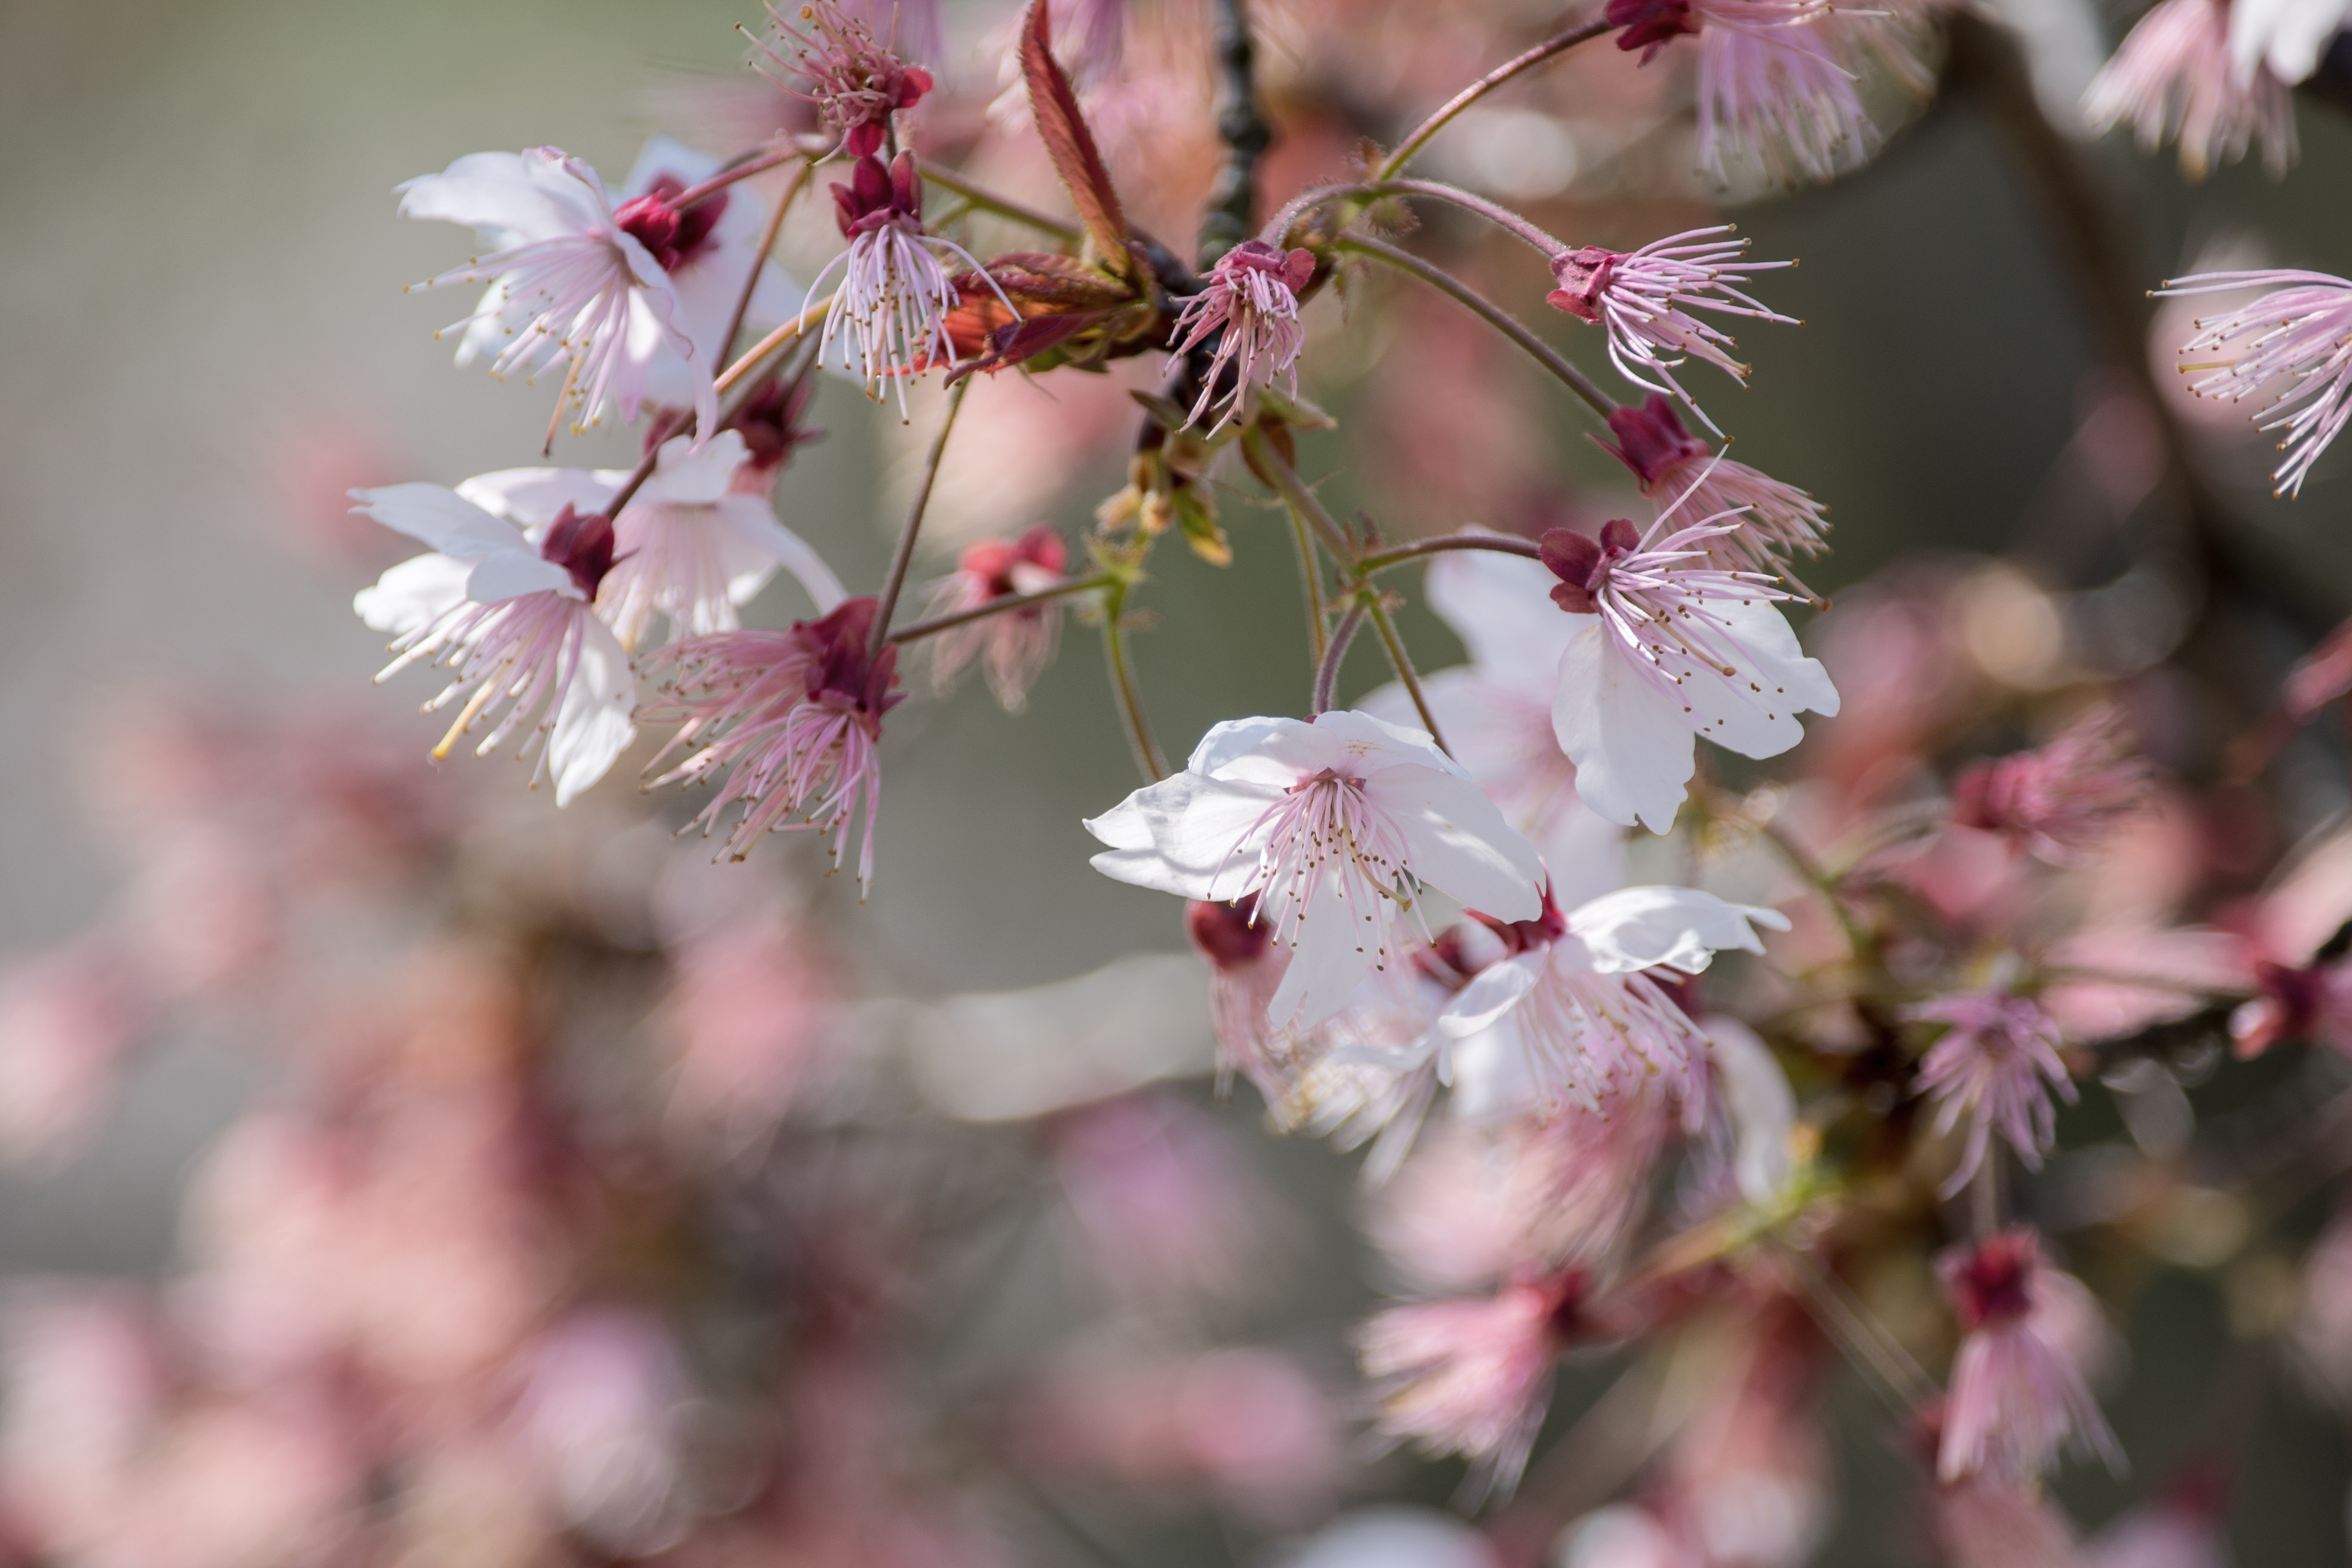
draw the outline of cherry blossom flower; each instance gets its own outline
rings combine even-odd
[[[1725,569],[1788,576],[1787,555],[1818,556],[1826,551],[1827,510],[1804,491],[1774,479],[1744,464],[1716,454],[1711,445],[1688,434],[1666,396],[1652,392],[1640,405],[1621,406],[1606,417],[1616,444],[1598,443],[1633,472],[1644,497],[1664,509],[1685,499],[1694,517],[1738,513],[1744,526],[1708,541],[1709,558]]]
[[[2240,81],[2263,69],[2292,87],[2308,79],[2315,71],[2333,37],[2344,26],[2352,5],[2346,0],[2233,0],[2229,8],[2229,46],[2232,63]]]
[[[838,267],[841,281],[831,299],[819,346],[820,359],[829,353],[837,334],[842,345],[841,367],[867,383],[869,395],[877,395],[886,379],[893,382],[905,417],[905,379],[937,363],[959,363],[945,321],[961,298],[940,258],[941,252],[959,260],[984,281],[988,276],[976,259],[950,240],[924,232],[921,182],[912,153],[902,153],[887,169],[877,157],[860,157],[853,166],[851,184],[833,185],[838,227],[849,246],[819,274],[811,290],[817,293]]]
[[[2283,175],[2298,151],[2290,89],[2263,65],[2243,73],[2235,68],[2225,43],[2232,9],[2230,0],[2165,0],[2144,16],[2093,81],[2084,98],[2084,117],[2101,132],[2128,123],[2142,151],[2151,153],[2177,136],[2180,171],[2188,179],[2201,180],[2215,165],[2242,160],[2250,144],[2259,142],[2265,165],[2274,178]]]
[[[1640,886],[1601,896],[1563,915],[1549,903],[1537,920],[1494,927],[1508,954],[1479,970],[1440,1016],[1437,1031],[1466,1053],[1475,1040],[1487,1060],[1459,1068],[1466,1082],[1457,1089],[1457,1105],[1474,1114],[1556,1113],[1570,1106],[1598,1115],[1639,1088],[1654,1083],[1695,1125],[1706,1104],[1706,1037],[1645,971],[1685,976],[1705,971],[1719,950],[1762,951],[1754,925],[1786,931],[1789,921],[1773,910],[1729,904],[1696,889]]]
[[[1267,1012],[1287,966],[1289,949],[1276,943],[1271,928],[1256,920],[1257,899],[1254,894],[1234,902],[1193,900],[1187,903],[1185,926],[1188,941],[1207,962],[1211,972],[1211,1024],[1218,1043],[1219,1090],[1225,1093],[1236,1070],[1254,1082],[1270,1104],[1279,1103],[1287,1091],[1286,1077],[1276,1066],[1279,1040],[1286,1032],[1271,1024]]]
[[[645,643],[656,614],[666,618],[672,637],[731,631],[740,627],[739,607],[757,595],[782,565],[801,583],[820,613],[830,612],[845,597],[842,584],[810,545],[777,522],[764,495],[742,491],[738,479],[751,459],[740,434],[726,429],[698,451],[686,437],[672,437],[658,448],[655,469],[614,521],[615,557],[597,593],[597,608],[626,648]],[[630,476],[624,470],[518,468],[473,477],[457,487],[458,495],[537,535],[567,506],[582,512],[604,509]]]
[[[560,361],[567,364],[563,401],[574,410],[575,427],[592,424],[615,405],[625,419],[635,419],[656,360],[665,352],[684,357],[691,372],[693,402],[702,430],[718,423],[711,355],[689,339],[677,289],[654,252],[656,245],[675,250],[687,219],[657,196],[643,196],[616,211],[593,169],[558,149],[541,146],[519,154],[488,152],[461,157],[441,174],[420,176],[399,186],[403,216],[469,224],[493,249],[424,285],[488,284],[476,313],[447,330],[464,329],[457,357],[461,365],[489,355],[494,373],[536,372]]]
[[[1838,24],[1837,43],[1853,44],[1858,23],[1883,23],[1885,18],[1836,15],[1826,0],[1611,0],[1605,18],[1622,27],[1619,48],[1642,50],[1644,66],[1678,35],[1696,35],[1700,166],[1719,183],[1728,184],[1730,167],[1742,154],[1754,156],[1775,182],[1827,181],[1874,146],[1878,135],[1857,91],[1853,74],[1841,64],[1828,27]],[[1874,52],[1906,47],[1901,37],[1871,39]],[[1920,68],[1915,60],[1904,76],[1916,79]]]
[[[683,1495],[688,1380],[678,1350],[662,1321],[647,1313],[614,1307],[587,1307],[574,1310],[550,1327],[522,1353],[516,1370],[520,1386],[510,1418],[559,1514],[592,1541],[625,1556],[658,1549],[677,1529]]]
[[[887,39],[878,38],[871,21],[846,13],[836,0],[814,0],[798,7],[808,32],[794,27],[771,4],[769,37],[754,44],[768,64],[782,74],[773,79],[815,106],[827,133],[838,138],[838,150],[854,158],[872,157],[885,151],[894,114],[912,109],[935,85],[930,71],[907,63],[898,53],[895,14]]]
[[[1774,602],[1792,596],[1754,574],[1723,570],[1706,559],[1711,542],[1742,525],[1722,515],[1675,528],[1670,506],[1643,536],[1627,521],[1612,521],[1599,539],[1553,529],[1543,537],[1544,563],[1559,580],[1551,595],[1577,627],[1559,662],[1552,721],[1560,747],[1578,767],[1578,792],[1590,807],[1610,821],[1668,831],[1696,766],[1695,740],[1701,735],[1751,758],[1777,755],[1803,738],[1798,712],[1837,713],[1839,695],[1819,661],[1805,657]]]
[[[2147,763],[2131,755],[2129,734],[2120,712],[2103,704],[2088,710],[2042,748],[1968,766],[1954,783],[1953,821],[1959,826],[2004,835],[2053,866],[2080,866],[2119,820],[2142,808],[2152,786]]]
[[[1998,1131],[2029,1168],[2037,1171],[2055,1135],[2053,1091],[2071,1105],[2078,1097],[2058,1049],[2063,1039],[2058,1026],[2033,1000],[2000,992],[1983,992],[1942,997],[1907,1008],[1906,1017],[1950,1026],[1924,1058],[1916,1086],[1936,1103],[1935,1133],[1948,1135],[1966,1114],[1969,1124],[1962,1158],[1944,1186],[1947,1196],[1962,1190],[1982,1164],[1992,1134]]]
[[[1051,1130],[1053,1157],[1084,1254],[1103,1283],[1129,1301],[1158,1307],[1246,1298],[1263,1279],[1272,1253],[1268,1194],[1245,1155],[1214,1121],[1170,1096],[1133,1094],[1072,1111]]]
[[[2282,1040],[2310,1039],[2352,1055],[2352,965],[2340,952],[2327,952],[2305,966],[2258,959],[2253,963],[2253,980],[2260,994],[2233,1010],[2229,1025],[2234,1047],[2241,1058],[2254,1058]]]
[[[806,291],[778,265],[757,253],[765,226],[761,202],[746,195],[749,185],[719,189],[680,212],[671,205],[681,193],[721,173],[723,160],[665,136],[654,136],[645,145],[624,187],[629,198],[615,216],[625,229],[638,235],[668,277],[677,300],[677,324],[694,346],[699,363],[713,367],[724,363],[732,344],[722,341],[755,263],[760,270],[742,319],[743,327],[761,332],[793,317],[805,302]],[[653,357],[646,391],[648,398],[680,409],[696,407],[696,372],[688,358],[666,352]]]
[[[1624,829],[1589,808],[1575,791],[1576,769],[1564,756],[1553,733],[1551,712],[1558,667],[1576,627],[1545,599],[1555,580],[1539,563],[1495,552],[1465,551],[1442,553],[1430,563],[1425,581],[1427,602],[1464,642],[1472,663],[1423,677],[1423,690],[1453,754],[1540,853],[1552,877],[1552,895],[1570,905],[1613,889],[1624,883]],[[1363,699],[1359,708],[1391,722],[1412,727],[1419,723],[1410,695],[1399,682],[1382,687]]]
[[[742,813],[723,841],[722,854],[740,861],[766,832],[808,829],[833,834],[833,863],[839,868],[854,819],[863,814],[863,836],[856,873],[862,889],[870,887],[880,781],[877,748],[883,717],[906,696],[896,686],[896,647],[869,658],[866,646],[878,605],[871,595],[848,599],[816,621],[797,622],[789,632],[740,631],[688,639],[662,650],[655,663],[665,674],[661,695],[645,711],[649,722],[678,722],[681,728],[651,767],[681,748],[691,753],[652,784],[708,781],[724,768],[729,776],[697,818],[708,837],[729,807],[740,803]]]
[[[2198,318],[2196,334],[2179,350],[2189,392],[2200,396],[2240,401],[2284,378],[2292,382],[2258,416],[2258,428],[2287,431],[2279,447],[2287,455],[2273,476],[2277,494],[2297,495],[2309,471],[2352,416],[2352,284],[2326,273],[2267,269],[2201,273],[2167,281],[2160,293],[2184,295],[2268,289],[2259,300],[2217,317]]]
[[[1790,262],[1748,263],[1739,259],[1750,242],[1710,237],[1732,232],[1725,224],[1673,235],[1625,254],[1591,247],[1562,251],[1550,263],[1557,286],[1548,302],[1573,317],[1605,327],[1611,361],[1628,380],[1652,393],[1670,393],[1715,429],[1672,371],[1693,355],[1744,384],[1748,368],[1729,356],[1732,339],[1684,307],[1794,325],[1796,320],[1770,310],[1735,286],[1749,281],[1748,272],[1790,267]]]
[[[1415,909],[1424,884],[1507,919],[1533,919],[1539,913],[1541,866],[1534,851],[1454,762],[1422,734],[1358,712],[1335,711],[1307,721],[1259,718],[1222,722],[1209,730],[1180,774],[1142,789],[1086,826],[1109,847],[1091,863],[1109,877],[1190,899],[1228,902],[1255,894],[1256,914],[1293,952],[1269,1008],[1274,1021],[1308,1028],[1343,1008],[1368,971],[1388,968],[1402,955],[1394,930],[1399,914]]]
[[[1937,1271],[1963,1330],[1944,1418],[1937,1473],[1948,1484],[1976,1475],[2013,1483],[2028,1482],[2050,1468],[2063,1449],[2122,1468],[2122,1453],[2059,1331],[2063,1319],[2097,1310],[2082,1284],[2044,1262],[2035,1233],[2021,1226],[1969,1247],[1954,1248],[1937,1260]]]
[[[1391,1307],[1372,1317],[1357,1332],[1356,1344],[1362,1371],[1376,1384],[1381,1405],[1374,1430],[1392,1439],[1407,1439],[1431,1457],[1459,1454],[1471,1461],[1473,1491],[1511,1490],[1523,1469],[1549,1403],[1555,1361],[1561,1350],[1586,1331],[1587,1278],[1570,1269],[1547,1279],[1531,1278],[1513,1282],[1490,1298],[1455,1299]]]
[[[1253,238],[1237,245],[1218,259],[1202,290],[1186,301],[1177,319],[1173,353],[1187,354],[1216,335],[1217,345],[1189,417],[1196,425],[1213,405],[1223,404],[1212,432],[1235,417],[1250,391],[1284,376],[1294,397],[1297,391],[1297,361],[1304,346],[1305,330],[1298,319],[1298,296],[1315,271],[1315,256],[1305,248],[1284,252]]]
[[[377,677],[379,682],[418,661],[447,666],[454,679],[425,708],[435,711],[464,696],[464,708],[433,754],[440,759],[479,721],[506,709],[475,750],[485,756],[528,726],[521,753],[538,755],[532,781],[552,775],[560,807],[599,781],[633,741],[635,681],[627,653],[592,606],[613,560],[614,533],[609,519],[562,508],[535,546],[523,532],[444,486],[413,483],[351,492],[367,515],[434,548],[394,567],[354,598],[354,608],[371,628],[394,634],[394,660]]]
[[[976,658],[982,661],[989,688],[1007,712],[1019,713],[1025,706],[1026,692],[1051,660],[1059,639],[1064,606],[1057,601],[985,617],[944,631],[930,638],[933,689],[942,696],[951,689],[958,674]],[[1058,531],[1039,524],[1013,542],[988,541],[970,545],[961,554],[957,571],[934,583],[927,614],[936,616],[973,608],[1008,595],[1036,591],[1062,581],[1067,563],[1067,550]]]

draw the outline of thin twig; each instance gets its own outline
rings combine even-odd
[[[1514,317],[1455,277],[1409,252],[1370,237],[1351,232],[1339,239],[1338,246],[1341,250],[1368,256],[1412,275],[1449,295],[1517,344],[1605,419],[1618,405],[1593,382]]]
[[[950,168],[926,162],[919,165],[922,179],[959,196],[975,209],[1013,221],[1073,246],[1083,238],[1081,230],[1075,225],[1053,217],[1025,205],[986,189]]]
[[[1341,619],[1334,631],[1317,672],[1312,695],[1310,712],[1317,717],[1329,710],[1334,699],[1336,683],[1341,664],[1354,637],[1367,616],[1367,606],[1360,600]]]
[[[1315,207],[1337,200],[1361,202],[1391,196],[1419,196],[1443,201],[1476,215],[1514,236],[1551,260],[1573,248],[1518,214],[1474,193],[1441,183],[1411,178],[1315,187],[1293,198],[1266,225],[1262,237],[1270,244],[1280,245],[1300,216]]]
[[[1498,67],[1462,90],[1410,132],[1377,168],[1376,178],[1387,179],[1406,165],[1438,131],[1475,102],[1507,81],[1576,46],[1612,30],[1613,25],[1603,17],[1597,17],[1570,27]]]
[[[971,383],[966,379],[951,386],[942,422],[927,458],[922,474],[879,595],[869,637],[868,658],[877,658],[887,644],[889,624],[912,560],[923,518],[956,417]]]
[[[1365,600],[1374,626],[1391,663],[1412,700],[1423,724],[1438,748],[1451,758],[1452,754],[1425,696],[1414,668],[1388,610],[1376,595],[1368,594]]]
[[[1126,584],[1118,581],[1108,589],[1104,608],[1104,637],[1107,658],[1115,691],[1138,763],[1149,782],[1157,783],[1167,777],[1167,768],[1150,731],[1125,647],[1123,621]]]
[[[1073,580],[1025,593],[1000,596],[975,606],[908,624],[889,633],[887,642],[905,645],[986,617],[1026,608],[1073,595],[1107,587],[1119,580],[1111,574]]]
[[[1326,547],[1342,563],[1351,562],[1356,552],[1347,533],[1258,427],[1254,426],[1243,432],[1242,444],[1254,469],[1265,479],[1284,502],[1313,527]]]
[[[824,315],[830,306],[833,297],[829,295],[825,299],[809,301],[793,320],[779,326],[748,351],[716,379],[715,390],[722,395],[786,342],[801,334]]]
[[[1874,1320],[1839,1280],[1796,1247],[1771,1241],[1769,1248],[1786,1265],[1806,1300],[1815,1309],[1815,1318],[1859,1367],[1874,1374],[1886,1396],[1906,1414],[1931,1404],[1937,1395],[1937,1387],[1904,1348]]]
[[[1258,163],[1272,140],[1272,131],[1258,103],[1254,83],[1254,47],[1246,16],[1245,0],[1215,0],[1215,48],[1223,74],[1224,100],[1218,121],[1218,132],[1229,153],[1210,194],[1200,236],[1200,264],[1204,269],[1249,236],[1255,204]]]
[[[750,270],[730,318],[727,329],[718,341],[718,351],[722,356],[730,351],[746,318],[789,209],[806,183],[814,165],[804,160],[789,180],[775,205],[755,252]]]
[[[1510,554],[1530,559],[1540,559],[1540,549],[1536,542],[1517,537],[1492,533],[1466,532],[1423,539],[1369,554],[1357,561],[1353,569],[1360,576],[1383,571],[1424,556],[1454,551],[1480,551]]]
[[[1297,509],[1286,505],[1285,509],[1297,553],[1308,625],[1312,660],[1318,668],[1328,643],[1328,628],[1319,566],[1307,521]]]
[[[754,154],[724,168],[708,179],[679,193],[667,203],[675,210],[682,212],[730,185],[778,166],[793,158],[803,156],[797,146],[788,144],[761,154]]]

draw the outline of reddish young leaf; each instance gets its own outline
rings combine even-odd
[[[1035,123],[1058,174],[1082,219],[1087,237],[1086,252],[1090,258],[1123,279],[1134,281],[1134,264],[1127,245],[1127,226],[1120,205],[1098,150],[1081,115],[1073,87],[1052,53],[1048,0],[1032,0],[1021,39],[1020,57]]]

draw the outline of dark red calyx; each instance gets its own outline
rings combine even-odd
[[[1253,271],[1275,277],[1294,295],[1303,290],[1312,278],[1317,262],[1313,253],[1304,248],[1294,248],[1286,252],[1259,240],[1247,239],[1225,253],[1217,262],[1214,271],[1229,279],[1234,272]]]
[[[872,595],[849,598],[820,620],[796,622],[790,634],[810,661],[805,688],[808,699],[861,714],[869,731],[878,732],[881,716],[905,698],[906,692],[895,689],[898,647],[887,644],[877,657],[868,658],[867,646],[879,605]]]
[[[968,547],[960,556],[959,568],[963,574],[982,579],[989,597],[999,597],[1023,591],[1015,577],[1018,567],[1031,566],[1057,576],[1066,571],[1067,559],[1066,545],[1056,531],[1041,524],[1025,531],[1017,542],[988,541]]]
[[[1646,65],[1664,46],[1678,36],[1697,34],[1701,27],[1691,18],[1689,0],[1610,0],[1603,16],[1607,23],[1622,29],[1615,42],[1622,51],[1643,50],[1641,63]]]
[[[845,125],[843,150],[853,159],[877,155],[885,146],[890,115],[913,108],[936,84],[931,73],[922,68],[903,65],[893,57],[878,53],[870,63],[871,73],[862,92],[835,96],[827,104],[835,114],[846,114],[850,104],[863,116]]]
[[[2328,981],[2325,967],[2318,963],[2298,969],[2266,961],[2255,963],[2255,979],[2263,993],[2275,1003],[2278,1009],[2277,1037],[2291,1040],[2310,1035],[2326,994]]]
[[[1611,520],[1597,538],[1560,527],[1547,531],[1538,541],[1540,560],[1560,581],[1550,592],[1556,605],[1570,614],[1595,614],[1599,606],[1594,595],[1605,576],[1610,563],[1638,547],[1640,536],[1633,525],[1626,520]]]
[[[579,514],[567,503],[549,528],[540,547],[542,559],[564,568],[585,598],[593,601],[603,580],[614,562],[615,536],[611,520],[600,513]]]
[[[887,169],[877,155],[861,155],[853,166],[851,183],[832,185],[838,226],[845,238],[852,238],[900,220],[920,224],[922,200],[920,178],[911,152],[902,152]]]
[[[813,379],[802,377],[788,383],[772,380],[725,419],[722,427],[736,430],[743,439],[751,465],[764,471],[781,468],[799,447],[823,439],[825,431],[803,423],[816,392]]]
[[[614,212],[614,225],[641,242],[667,273],[709,247],[714,228],[726,209],[729,193],[721,189],[681,211],[670,204],[688,186],[674,175],[662,174],[652,181],[647,193],[625,203]]]
[[[1986,1326],[2005,1326],[2022,1321],[2032,1309],[2032,1282],[2040,1262],[2038,1241],[2030,1230],[2013,1230],[1992,1237],[1975,1247],[1948,1276],[1947,1284],[1962,1328],[1971,1331]]]
[[[1216,968],[1223,971],[1236,969],[1260,959],[1273,941],[1270,928],[1255,921],[1257,900],[1254,894],[1234,901],[1188,900],[1185,918],[1187,940]]]
[[[1619,253],[1601,248],[1589,247],[1562,253],[1550,263],[1558,287],[1547,296],[1549,304],[1589,322],[1599,322],[1602,315],[1601,299],[1612,281],[1615,268],[1622,258]]]
[[[1567,931],[1565,921],[1547,883],[1541,912],[1534,919],[1517,921],[1504,921],[1475,910],[1465,911],[1470,917],[1494,932],[1504,942],[1512,957],[1551,944],[1559,940]]]
[[[1621,406],[1607,416],[1607,424],[1618,445],[1596,439],[1596,443],[1631,468],[1644,487],[1652,486],[1669,468],[1711,453],[1710,446],[1687,433],[1669,398],[1651,393],[1640,406]]]
[[[1546,1325],[1555,1339],[1563,1343],[1573,1342],[1594,1331],[1597,1326],[1588,1310],[1592,1300],[1591,1279],[1583,1270],[1570,1268],[1537,1283],[1549,1301]]]

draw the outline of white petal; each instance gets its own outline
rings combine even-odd
[[[1811,709],[1827,715],[1837,712],[1838,696],[1822,666],[1804,656],[1793,631],[1775,604],[1766,601],[1709,600],[1706,609],[1726,624],[1709,641],[1710,647],[1729,647],[1734,673],[1727,676],[1710,665],[1688,666],[1667,655],[1665,667],[1685,676],[1681,690],[1698,735],[1742,754],[1759,759],[1777,755],[1799,743],[1804,733],[1794,714]]]
[[[1585,804],[1603,818],[1627,826],[1638,821],[1658,833],[1669,832],[1695,769],[1695,746],[1689,719],[1672,689],[1654,684],[1594,617],[1587,617],[1562,657],[1552,716],[1556,739],[1578,770],[1578,791]]]
[[[547,760],[556,786],[556,805],[562,807],[600,780],[634,741],[635,674],[627,656],[609,628],[583,606],[573,617],[580,641],[578,663],[561,706],[548,744]]]
[[[1345,1008],[1375,963],[1383,960],[1377,941],[1367,939],[1379,930],[1378,919],[1367,920],[1339,895],[1337,879],[1323,883],[1324,891],[1302,911],[1304,917],[1296,927],[1296,945],[1281,983],[1267,1007],[1270,1020],[1300,1030],[1313,1028]]]
[[[362,589],[354,596],[354,609],[369,627],[398,637],[418,630],[467,600],[466,584],[471,564],[437,552],[417,556],[387,569],[373,587]]]
[[[1436,1022],[1437,1031],[1449,1037],[1460,1040],[1491,1028],[1538,984],[1548,955],[1539,950],[1494,963],[1481,971],[1450,1000]]]
[[[349,492],[360,510],[377,521],[417,539],[435,551],[461,560],[475,561],[503,555],[516,555],[537,559],[536,551],[518,530],[446,488],[428,483],[415,482]]]
[[[1701,1025],[1710,1039],[1734,1132],[1736,1175],[1742,1195],[1751,1204],[1767,1205],[1781,1194],[1794,1170],[1789,1138],[1795,1121],[1795,1097],[1783,1069],[1759,1037],[1738,1020],[1715,1015]]]
[[[576,233],[580,216],[576,205],[541,187],[526,170],[524,158],[515,153],[490,152],[461,156],[442,174],[419,176],[398,186],[401,216],[455,222],[478,228],[494,249]]]
[[[535,538],[568,505],[583,515],[603,510],[625,476],[575,468],[520,468],[482,474],[462,480],[455,493],[491,514],[509,521]]]
[[[1473,660],[1488,678],[1519,689],[1547,693],[1559,657],[1577,625],[1549,596],[1559,581],[1539,561],[1488,551],[1461,551],[1441,554],[1429,567],[1425,588],[1432,605],[1462,639]]]
[[[1188,772],[1136,791],[1120,807],[1085,825],[1112,849],[1092,858],[1094,867],[1113,879],[1193,899],[1236,898],[1256,867],[1258,827],[1281,791],[1210,778]]]
[[[729,574],[729,595],[737,605],[750,602],[780,564],[793,574],[807,592],[820,615],[828,613],[846,598],[845,588],[811,545],[777,521],[768,501],[760,496],[744,494],[726,496],[717,506],[729,534],[722,550]]]
[[[1730,904],[1710,893],[1689,888],[1650,886],[1625,889],[1589,900],[1567,915],[1568,930],[1586,946],[1594,971],[1615,974],[1664,964],[1692,974],[1705,970],[1717,952],[1733,950],[1761,952],[1762,946],[1750,923],[1776,930],[1789,930],[1789,920],[1772,910]]]
[[[1204,733],[1186,763],[1186,772],[1207,774],[1254,751],[1272,738],[1304,725],[1297,720],[1275,717],[1257,717],[1220,721]]]
[[[1419,764],[1384,766],[1363,784],[1366,801],[1394,821],[1406,840],[1412,874],[1478,910],[1504,921],[1531,920],[1542,912],[1543,866],[1531,845],[1505,821],[1492,801],[1469,779]]]
[[[552,592],[570,599],[584,598],[568,570],[536,555],[499,555],[484,559],[475,564],[467,579],[467,595],[478,603],[491,604],[533,593]]]
[[[649,500],[706,504],[717,502],[729,494],[732,478],[749,455],[740,432],[724,429],[698,450],[687,437],[672,437],[660,447],[656,466],[640,494]]]

